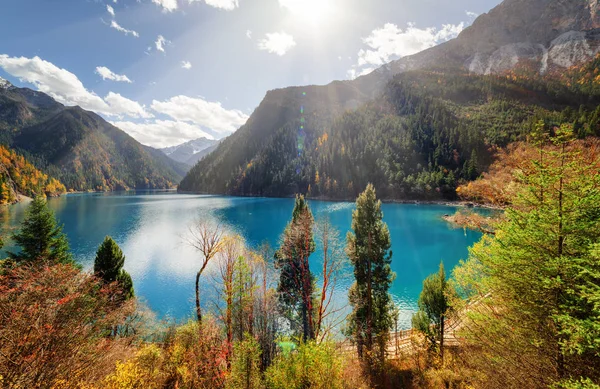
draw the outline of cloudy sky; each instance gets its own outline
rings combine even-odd
[[[77,105],[96,112],[143,143],[156,147],[172,146],[199,137],[221,138],[240,128],[268,90],[294,85],[325,84],[333,80],[350,79],[370,71],[387,62],[419,51],[454,37],[480,14],[499,4],[499,0],[149,0],[2,0],[0,31],[0,76],[19,86],[25,86],[45,92],[66,105]]]

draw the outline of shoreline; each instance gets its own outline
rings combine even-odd
[[[424,205],[438,205],[467,208],[480,208],[496,210],[503,210],[503,207],[491,204],[484,204],[461,200],[442,200],[444,199],[432,200],[404,199],[378,199],[384,204],[401,204]],[[227,197],[250,198],[261,198],[284,199],[295,198],[292,196],[273,196],[251,195],[235,195],[212,193],[207,193],[191,191],[181,191],[177,190],[177,194],[190,195],[221,196]],[[305,199],[316,201],[339,202],[347,202],[354,203],[356,199],[346,198],[332,198],[324,196],[314,197],[309,196]]]

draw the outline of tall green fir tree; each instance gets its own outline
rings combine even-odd
[[[10,252],[8,256],[18,264],[32,264],[41,262],[74,264],[66,235],[62,232],[62,226],[58,224],[54,214],[48,207],[45,199],[38,196],[32,201],[27,210],[25,218],[21,225],[19,231],[12,235],[12,239],[20,248],[20,252]]]
[[[349,292],[349,301],[353,309],[349,319],[348,334],[357,345],[358,356],[370,377],[380,374],[385,357],[389,333],[393,326],[392,308],[393,304],[389,291],[390,286],[396,275],[391,269],[392,256],[390,234],[387,226],[383,221],[383,213],[381,209],[381,201],[377,200],[374,186],[369,184],[364,192],[358,196],[352,218],[352,231],[347,234],[347,254],[354,268],[355,281]]]
[[[128,300],[134,296],[133,282],[129,274],[123,269],[125,257],[122,251],[115,241],[108,235],[98,249],[94,263],[94,274],[108,284],[117,282],[123,292],[122,296],[124,300]]]
[[[570,387],[570,382],[589,379],[600,383],[600,173],[585,155],[570,147],[573,134],[571,126],[564,125],[559,128],[546,129],[547,136],[538,136],[539,158],[522,166],[516,177],[522,188],[492,235],[487,235],[471,249],[469,259],[455,270],[454,277],[458,286],[457,291],[470,302],[463,310],[468,318],[462,327],[461,337],[480,352],[468,354],[468,363],[482,374],[486,388],[527,388]]]
[[[284,314],[289,321],[292,329],[297,335],[301,335],[303,341],[314,339],[315,333],[314,325],[315,293],[314,278],[309,265],[309,257],[315,250],[315,245],[313,233],[314,218],[303,195],[297,195],[292,215],[292,219],[284,231],[280,248],[275,254],[275,265],[280,273],[278,288],[280,306]]]
[[[438,350],[443,364],[444,360],[444,337],[446,320],[452,309],[450,303],[455,291],[447,279],[445,270],[442,262],[437,273],[432,274],[425,279],[423,283],[423,288],[418,301],[419,311],[412,317],[412,324],[413,328],[425,334],[432,348]]]

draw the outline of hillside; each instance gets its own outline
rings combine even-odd
[[[228,152],[226,159],[221,148],[194,167],[180,185],[181,190],[198,190],[211,193],[224,193],[240,195],[287,196],[300,191],[311,195],[345,199],[355,196],[371,181],[383,198],[392,199],[454,198],[456,185],[462,180],[472,180],[487,168],[493,151],[523,137],[540,118],[551,123],[576,122],[579,136],[600,135],[597,127],[599,94],[593,86],[595,82],[591,75],[598,73],[599,60],[584,67],[564,74],[562,80],[525,73],[516,73],[501,76],[468,74],[461,70],[449,71],[413,71],[400,74],[390,82],[382,96],[355,110],[345,112],[327,125],[322,116],[306,114],[304,123],[301,118],[262,138],[263,147],[254,155]],[[233,155],[247,158],[241,167],[223,166]],[[241,133],[236,135],[240,144],[250,144],[249,132]],[[232,140],[220,147],[236,147]],[[296,129],[304,125],[303,134]],[[584,83],[573,83],[583,77]],[[572,83],[578,87],[567,87]]]
[[[183,191],[244,195],[286,196],[299,191],[334,198],[352,198],[369,181],[376,182],[379,193],[388,198],[424,198],[453,197],[457,180],[473,178],[488,165],[491,150],[527,133],[532,117],[554,119],[561,118],[565,109],[590,111],[595,97],[583,90],[569,91],[570,80],[563,79],[563,74],[575,75],[575,66],[593,60],[600,49],[599,18],[596,12],[597,3],[579,0],[566,3],[556,0],[507,0],[487,14],[482,15],[454,40],[383,66],[370,74],[351,81],[337,81],[325,86],[290,87],[269,92],[245,125],[190,171],[178,187]],[[440,95],[442,84],[446,90]]]
[[[0,205],[11,204],[19,201],[21,195],[32,197],[37,195],[56,196],[66,192],[65,186],[57,180],[41,172],[37,169],[22,156],[3,146],[0,146]]]
[[[0,89],[0,141],[6,145],[20,151],[40,169],[59,179],[70,189],[83,191],[88,190],[100,190],[107,191],[133,188],[148,189],[174,187],[185,173],[186,169],[183,165],[171,160],[159,151],[142,145],[124,132],[115,127],[96,114],[77,107],[65,107],[43,93],[24,88],[17,88],[6,82]]]

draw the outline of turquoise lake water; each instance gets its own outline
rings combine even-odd
[[[50,199],[49,204],[64,227],[75,257],[87,269],[91,269],[97,248],[107,234],[112,236],[122,248],[126,256],[125,268],[132,275],[136,294],[161,318],[184,319],[193,315],[195,274],[198,269],[199,254],[184,242],[191,225],[200,218],[215,218],[228,228],[242,234],[250,245],[256,246],[266,241],[276,248],[280,236],[291,215],[294,199],[241,198],[210,196],[182,195],[171,192],[138,193],[120,194],[79,194]],[[403,327],[409,326],[411,314],[415,310],[423,279],[436,270],[442,260],[448,272],[462,259],[466,258],[469,247],[481,237],[479,233],[452,228],[440,217],[455,212],[456,208],[439,205],[383,204],[384,220],[389,226],[393,249],[392,266],[397,275],[390,292],[402,311],[401,322]],[[350,227],[354,203],[310,201],[310,206],[316,218],[327,215],[344,238]],[[5,237],[17,227],[24,216],[25,203],[5,208],[0,213],[1,231]],[[341,286],[337,300],[340,305],[345,305],[349,280]],[[320,266],[318,249],[311,258],[311,269],[318,275]],[[210,275],[203,279],[203,290],[212,291]],[[204,303],[209,309],[211,296],[209,292]]]

